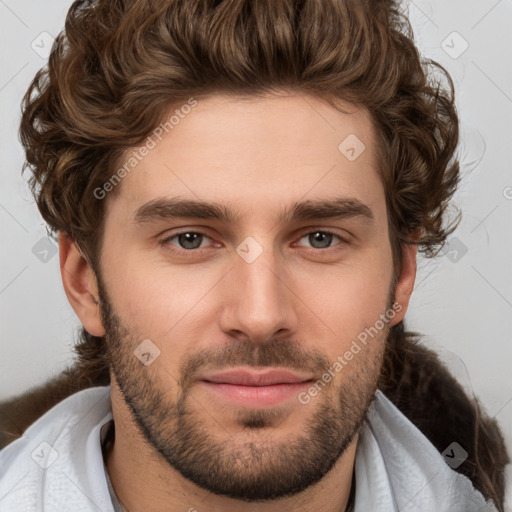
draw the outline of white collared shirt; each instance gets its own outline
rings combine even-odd
[[[87,389],[71,395],[48,411],[29,427],[21,437],[0,451],[0,512],[116,512],[121,509],[109,484],[101,448],[101,428],[113,419],[110,398],[110,385]],[[355,463],[356,489],[355,512],[428,512],[496,512],[496,507],[475,490],[470,480],[450,467],[434,446],[396,407],[381,391],[377,391],[368,413],[368,421],[360,430]]]

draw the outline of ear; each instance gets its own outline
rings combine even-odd
[[[405,316],[414,287],[416,274],[416,261],[418,245],[416,244],[403,244],[402,249],[402,266],[398,280],[395,293],[395,303],[401,306],[397,313],[390,322],[391,326],[395,325],[402,321]]]
[[[91,266],[78,247],[76,243],[67,233],[59,232],[59,251],[61,276],[65,292],[69,302],[85,329],[92,335],[100,337],[105,336],[105,331],[102,325],[99,304],[96,276]]]

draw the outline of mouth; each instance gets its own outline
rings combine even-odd
[[[265,408],[273,406],[296,397],[301,391],[311,385],[313,379],[311,375],[299,374],[285,370],[267,369],[260,372],[239,368],[204,376],[199,383],[211,394],[216,398],[233,403],[240,406]]]

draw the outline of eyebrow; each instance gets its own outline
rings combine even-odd
[[[173,219],[200,219],[217,220],[226,224],[239,222],[241,216],[239,210],[220,203],[178,198],[157,198],[144,204],[135,212],[134,219],[136,224],[140,224]],[[369,224],[373,223],[375,219],[374,215],[369,206],[354,198],[333,198],[335,199],[308,200],[295,203],[288,207],[277,216],[276,223],[291,223],[303,220],[330,219],[339,219],[359,217],[365,222]]]

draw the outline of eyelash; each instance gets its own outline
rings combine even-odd
[[[183,249],[174,247],[170,242],[182,234],[197,234],[207,238],[212,238],[202,232],[191,230],[184,230],[162,239],[159,243],[168,251],[172,253],[180,253],[181,256],[185,253],[198,253],[209,248]],[[339,245],[345,245],[349,244],[348,240],[335,232],[327,229],[315,229],[317,230],[308,231],[300,235],[299,241],[306,236],[316,233],[320,233],[334,236],[340,240]],[[327,253],[331,250],[336,250],[336,245],[334,246],[321,249],[313,248],[309,248],[309,251],[318,254],[321,252]]]

